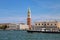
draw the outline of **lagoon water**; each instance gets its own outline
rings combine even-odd
[[[60,34],[56,34],[48,33],[28,33],[25,31],[0,31],[0,40],[60,40]]]

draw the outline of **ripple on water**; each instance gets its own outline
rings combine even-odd
[[[60,40],[60,34],[54,34],[42,33],[28,33],[25,31],[0,31],[0,40]]]

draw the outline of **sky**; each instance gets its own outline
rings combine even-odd
[[[24,22],[25,24],[27,20],[26,21],[27,17],[27,12],[29,7],[31,11],[32,22],[43,20],[60,20],[60,0],[0,0],[0,23],[11,23],[9,22],[18,23]]]

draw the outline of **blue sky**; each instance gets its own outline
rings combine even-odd
[[[46,20],[52,20],[50,19],[60,20],[60,0],[0,0],[0,23],[9,22],[26,22],[27,15],[27,11],[29,7],[31,9],[32,21],[35,22],[33,21]]]

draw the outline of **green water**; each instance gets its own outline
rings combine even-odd
[[[25,31],[0,31],[0,40],[60,40],[60,34],[56,34],[48,33],[50,34],[46,33],[28,33]]]

